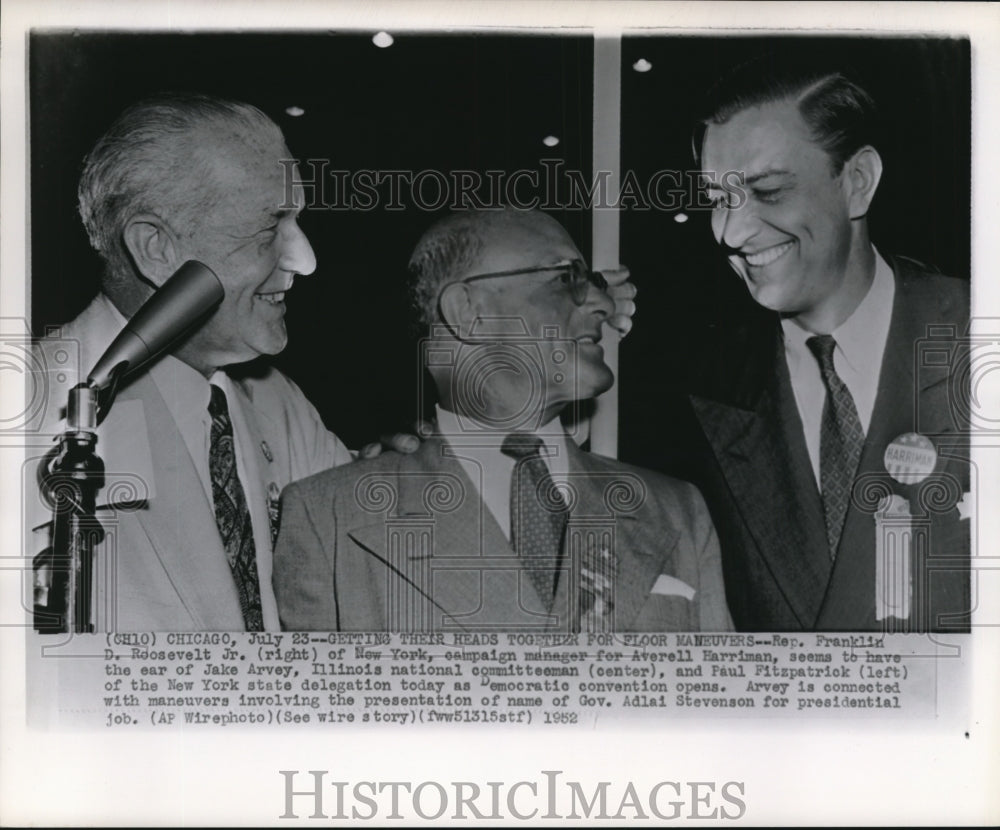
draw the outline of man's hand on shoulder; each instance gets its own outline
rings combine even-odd
[[[424,421],[419,421],[414,424],[414,429],[413,433],[399,432],[394,434],[381,436],[379,441],[364,445],[358,452],[357,459],[371,459],[379,456],[384,452],[396,452],[404,454],[410,454],[418,450],[422,442],[421,435],[429,435],[432,431],[431,425]]]

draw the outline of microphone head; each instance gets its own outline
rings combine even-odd
[[[216,307],[224,298],[224,289],[214,272],[201,262],[189,260],[182,265],[139,309],[100,358],[88,377],[88,384],[100,390],[107,388],[113,381],[135,371],[179,339],[181,335],[203,316]]]

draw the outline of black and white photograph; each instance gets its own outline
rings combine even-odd
[[[543,9],[525,4],[240,4],[106,4],[92,11],[16,2],[3,24],[3,234],[4,672],[0,819],[6,823],[379,823],[385,819],[472,824],[633,822],[989,824],[997,820],[995,699],[999,561],[989,505],[996,485],[999,313],[987,270],[998,254],[993,233],[998,22],[987,4],[765,4],[567,3]],[[64,798],[50,804],[42,781],[69,776]]]

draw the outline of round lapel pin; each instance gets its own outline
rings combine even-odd
[[[930,439],[920,434],[911,432],[900,435],[887,446],[884,456],[885,469],[893,479],[904,484],[913,484],[921,482],[931,474],[936,466],[937,452]]]

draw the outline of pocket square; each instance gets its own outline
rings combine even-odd
[[[680,596],[688,600],[694,599],[695,591],[693,588],[684,582],[672,576],[661,574],[658,577],[650,593],[671,596]]]

